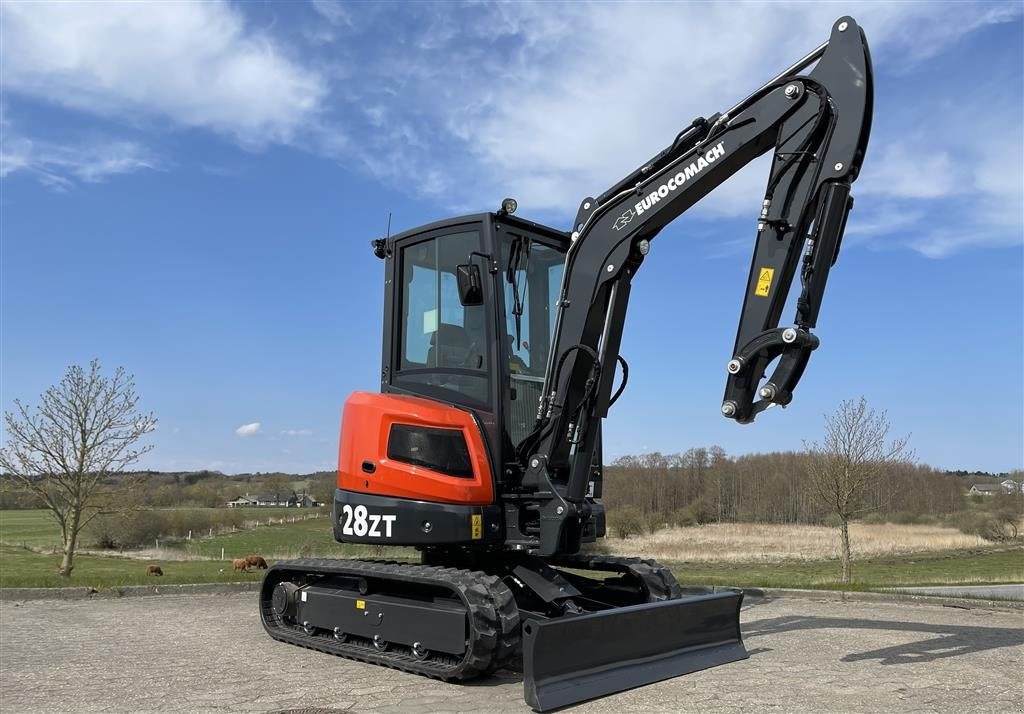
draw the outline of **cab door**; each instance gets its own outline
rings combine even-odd
[[[469,262],[471,254],[482,252],[482,231],[480,222],[454,226],[396,240],[394,251],[392,350],[390,357],[391,367],[387,390],[419,395],[477,410],[493,411],[491,369],[491,302],[488,298],[489,285],[485,285],[484,304],[464,306],[460,303],[456,277],[456,266]]]

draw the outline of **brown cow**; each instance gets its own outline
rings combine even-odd
[[[233,559],[233,572],[249,572],[248,569],[249,564],[247,559],[244,558],[240,559]]]
[[[149,565],[146,572],[148,576],[163,576],[164,574],[160,566],[156,565]]]
[[[246,558],[246,560],[249,566],[253,566],[259,569],[268,569],[268,565],[266,560],[262,556],[256,555],[251,555]]]

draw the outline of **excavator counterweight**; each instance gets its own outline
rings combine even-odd
[[[873,90],[871,62],[864,33],[850,16],[834,23],[830,39],[730,109],[691,121],[664,150],[598,196],[582,200],[570,232],[518,218],[516,201],[507,198],[497,212],[448,219],[373,241],[373,254],[385,264],[384,320],[380,393],[356,392],[345,402],[331,525],[337,542],[416,547],[421,563],[317,559],[281,561],[266,571],[260,594],[260,615],[269,636],[284,642],[453,682],[486,675],[522,655],[526,703],[541,712],[748,657],[740,632],[741,591],[733,588],[686,595],[669,569],[651,560],[596,555],[587,547],[605,535],[601,424],[625,386],[629,369],[619,351],[631,283],[663,228],[754,158],[773,151],[735,343],[727,367],[721,415],[746,424],[771,405],[787,406],[819,340],[814,333],[828,276],[837,259],[870,131]],[[793,325],[779,326],[792,283],[800,277]]]

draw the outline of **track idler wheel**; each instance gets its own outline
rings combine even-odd
[[[275,613],[282,618],[286,617],[294,619],[296,612],[297,595],[299,588],[296,584],[289,581],[282,581],[275,586],[272,595],[272,608]]]

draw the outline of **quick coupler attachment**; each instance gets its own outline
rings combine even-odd
[[[741,638],[739,616],[743,596],[741,590],[730,591],[616,608],[589,614],[548,619],[526,619],[522,626],[525,701],[536,711],[546,711],[749,657]]]
[[[757,414],[774,405],[787,406],[792,400],[793,392],[805,369],[811,354],[820,344],[819,338],[800,326],[767,330],[750,341],[727,365],[728,376],[721,414],[740,423],[751,423]],[[768,364],[778,357],[779,362],[768,381],[759,387],[760,381]]]

